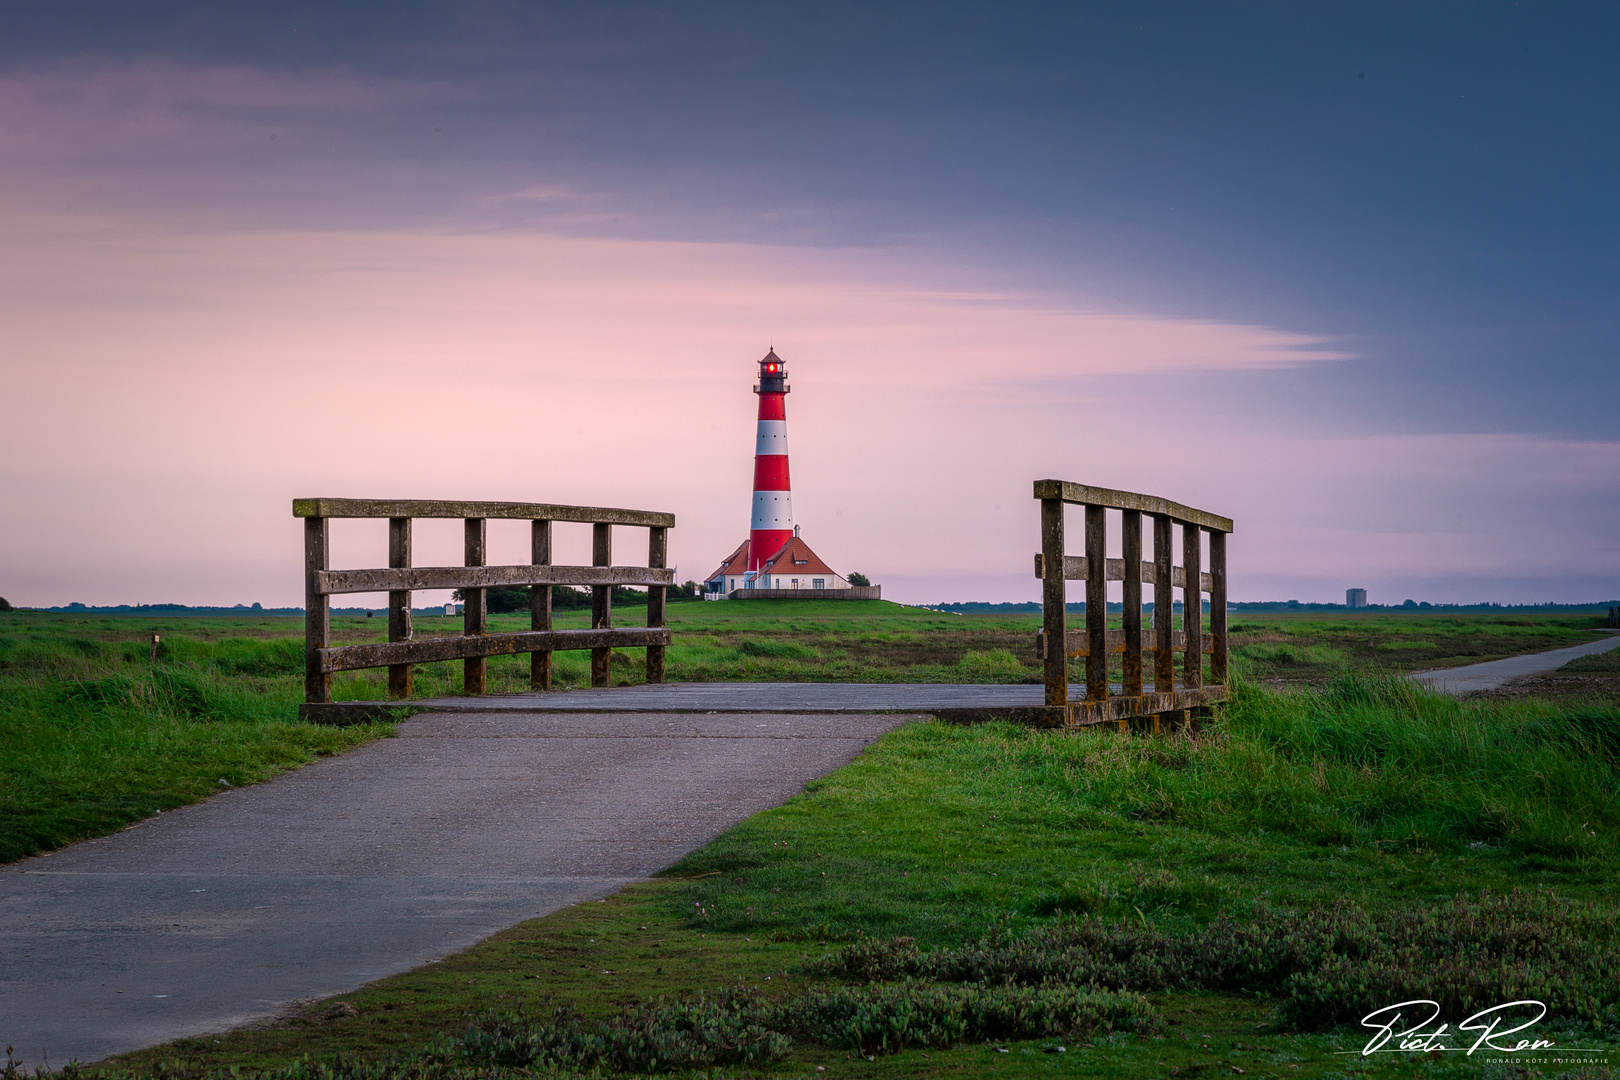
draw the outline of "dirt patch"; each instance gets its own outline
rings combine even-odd
[[[1519,699],[1532,696],[1559,701],[1599,701],[1620,705],[1620,674],[1599,674],[1551,672],[1524,676],[1510,681],[1495,689],[1467,695],[1471,698],[1498,699]]]

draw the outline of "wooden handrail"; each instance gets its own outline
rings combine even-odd
[[[364,500],[329,498],[302,498],[293,500],[293,516],[303,518],[442,518],[540,520],[666,528],[675,526],[674,514],[624,509],[516,502],[409,500]]]
[[[601,648],[667,646],[673,640],[668,627],[627,627],[623,628],[537,631],[415,639],[403,642],[374,643],[323,649],[318,652],[318,665],[323,672],[347,671],[403,664],[472,659],[539,651],[583,650]]]
[[[1035,481],[1035,499],[1058,499],[1066,503],[1140,512],[1166,516],[1178,523],[1195,525],[1203,529],[1229,533],[1233,532],[1233,523],[1230,519],[1192,508],[1159,497],[1056,480]]]
[[[673,570],[631,566],[603,567],[577,566],[540,566],[521,564],[505,566],[428,567],[391,569],[366,569],[320,572],[317,583],[318,591],[327,595],[405,590],[492,588],[538,585],[610,586],[670,586],[675,584]]]
[[[1065,556],[1063,576],[1067,580],[1087,580],[1090,572],[1088,559],[1083,556]],[[1106,581],[1125,581],[1125,563],[1124,559],[1108,558],[1106,562],[1105,577]],[[1147,584],[1156,583],[1156,564],[1151,562],[1141,561],[1139,582]],[[1185,570],[1183,566],[1173,566],[1171,570],[1171,585],[1176,588],[1185,588]],[[1045,578],[1044,555],[1036,552],[1035,557],[1035,578]],[[1199,573],[1200,591],[1209,592],[1213,585],[1213,577],[1208,573]]]
[[[1072,629],[1067,632],[1068,657],[1075,658],[1090,656],[1090,637],[1085,630]],[[1122,655],[1128,653],[1126,633],[1123,629],[1109,629],[1106,633],[1106,652],[1113,655]],[[1157,636],[1149,633],[1139,633],[1140,651],[1145,653],[1158,651]],[[1186,647],[1186,636],[1184,631],[1173,631],[1171,637],[1170,647],[1172,652],[1184,651]],[[1044,631],[1037,631],[1035,651],[1037,659],[1046,660],[1046,636]],[[1202,650],[1205,655],[1212,655],[1215,649],[1214,635],[1210,635],[1203,641]]]

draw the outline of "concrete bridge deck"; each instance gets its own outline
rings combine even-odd
[[[584,689],[566,691],[425,699],[414,704],[437,711],[468,712],[552,712],[585,713],[620,712],[791,713],[808,715],[892,712],[937,713],[958,710],[1014,710],[1044,706],[1043,685],[736,682],[695,682]],[[1085,692],[1082,684],[1073,690],[1077,698]]]

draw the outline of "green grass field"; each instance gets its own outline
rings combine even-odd
[[[126,617],[10,611],[0,617],[0,862],[112,830],[204,796],[225,783],[251,783],[386,733],[386,724],[337,731],[296,724],[302,674],[300,620],[274,617]],[[957,616],[879,602],[751,601],[672,603],[668,620],[676,636],[666,667],[673,681],[751,680],[1015,683],[1040,680],[1032,645],[1038,621],[1034,616]],[[1232,629],[1233,669],[1240,678],[1267,685],[1321,684],[1348,671],[1383,673],[1457,664],[1590,640],[1597,618],[1397,615],[1321,618],[1293,616],[1234,619]],[[419,666],[415,690],[420,697],[460,693],[460,663]],[[340,700],[386,697],[383,670],[338,677],[333,696]],[[489,663],[493,692],[528,689],[527,657],[499,657]],[[333,637],[340,645],[384,639],[383,619],[347,617],[333,620]],[[558,653],[555,684],[562,689],[588,684],[588,653]],[[615,681],[642,681],[640,653],[625,650],[614,658]],[[421,635],[458,632],[461,620],[430,615],[416,620]],[[493,616],[495,630],[524,628],[526,616]],[[586,612],[561,613],[560,626],[586,626]],[[644,608],[620,608],[621,624],[645,618]],[[152,634],[162,636],[155,664],[149,660]]]
[[[1449,700],[1384,675],[1591,640],[1594,620],[1398,615],[1324,619],[1298,616],[1233,619],[1233,654],[1242,682],[1217,723],[1194,736],[1126,737],[924,723],[901,728],[785,805],[744,822],[655,881],[515,927],[468,952],[310,1008],[269,1029],[187,1041],[129,1056],[104,1068],[182,1077],[260,1070],[279,1076],[507,1076],[646,1069],[653,1060],[701,1073],[830,1076],[1480,1076],[1479,1058],[1365,1059],[1347,1053],[1366,1042],[1343,1022],[1385,995],[1440,996],[1450,1004],[1528,996],[1550,1001],[1557,1017],[1541,1026],[1563,1045],[1599,1046],[1620,1063],[1620,711],[1613,696]],[[0,617],[2,837],[22,851],[105,830],[157,808],[204,796],[221,775],[239,784],[388,733],[382,725],[336,731],[292,724],[299,689],[295,621],[259,619],[141,621],[10,613]],[[953,616],[872,603],[672,604],[672,678],[1018,681],[1033,676],[1032,618]],[[375,640],[377,620],[342,619],[339,640]],[[152,666],[143,641],[156,628],[169,648]],[[1612,680],[1601,657],[1583,679]],[[512,661],[509,688],[527,672]]]
[[[1042,681],[1033,648],[1040,621],[1036,615],[952,615],[882,602],[750,601],[671,603],[667,620],[675,638],[665,660],[670,681],[819,681],[1030,683]],[[1456,666],[1587,642],[1603,621],[1597,616],[1431,616],[1401,614],[1325,617],[1286,615],[1233,617],[1230,648],[1235,672],[1244,679],[1280,684],[1322,684],[1346,672],[1395,673]],[[529,690],[527,656],[509,656],[489,661],[489,690],[494,693]],[[460,663],[424,665],[417,669],[417,696],[460,693]],[[333,688],[336,699],[380,699],[386,696],[386,673],[379,670],[344,675]],[[382,620],[350,617],[334,620],[334,637],[340,645],[386,639]],[[555,654],[555,686],[564,689],[589,685],[589,654],[576,652]],[[628,649],[614,656],[614,682],[638,684],[643,678],[640,652]],[[415,619],[419,637],[460,633],[460,617],[428,616]],[[495,632],[528,629],[527,615],[494,615],[489,624]],[[558,628],[588,627],[589,612],[574,610],[557,614]],[[616,608],[618,625],[644,624],[645,608]],[[1083,679],[1083,666],[1076,662],[1074,676]]]

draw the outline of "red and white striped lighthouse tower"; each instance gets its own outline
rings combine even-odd
[[[759,381],[755,389],[759,399],[752,519],[747,570],[756,571],[794,537],[785,413],[785,397],[788,391],[786,366],[771,349],[759,363]]]

